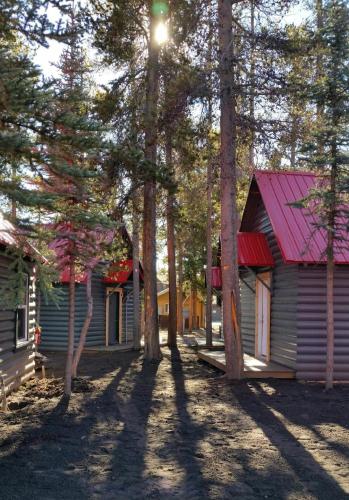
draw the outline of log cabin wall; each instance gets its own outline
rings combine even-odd
[[[297,378],[316,380],[325,380],[326,360],[326,267],[313,265],[305,266],[299,266],[298,280],[299,284],[297,316],[298,345],[297,350]],[[349,380],[349,266],[342,265],[336,267],[334,281],[334,310],[335,332],[334,365],[334,379],[339,380]]]
[[[57,286],[60,298],[59,306],[51,302],[45,304],[44,299],[41,300],[40,315],[40,324],[42,328],[42,342],[40,346],[40,350],[58,350],[65,351],[67,347],[68,317],[69,305],[68,288],[68,284],[61,284]],[[93,315],[86,339],[86,347],[105,345],[105,330],[106,326],[105,317],[105,286],[100,275],[94,274],[92,280],[93,310]],[[75,330],[75,346],[77,346],[80,334],[85,318],[87,308],[86,293],[86,286],[83,284],[76,284]]]
[[[6,393],[8,393],[15,389],[35,374],[34,349],[34,334],[36,318],[36,296],[35,289],[34,268],[32,273],[29,277],[28,323],[28,338],[24,341],[20,343],[16,341],[16,312],[13,310],[8,310],[0,309],[0,375],[4,382]],[[11,258],[5,254],[0,254],[0,287],[4,286],[8,281],[11,275],[10,273],[15,271],[10,270]],[[1,390],[0,392],[0,401],[1,399]]]
[[[297,348],[297,325],[298,265],[284,264],[271,224],[255,180],[251,186],[240,230],[248,232],[260,232],[266,235],[269,247],[275,261],[275,266],[272,270],[272,281],[270,341],[271,354],[270,359],[291,368],[296,368]],[[242,311],[251,310],[255,316],[255,295],[242,290]],[[254,354],[254,350],[250,352],[251,346],[251,319],[247,318],[242,324],[242,335],[245,343],[248,347],[248,353]]]

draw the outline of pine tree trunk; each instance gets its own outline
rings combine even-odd
[[[177,346],[177,294],[176,271],[175,235],[174,209],[175,201],[174,194],[169,191],[168,190],[166,208],[167,230],[167,243],[168,265],[169,297],[169,310],[168,333],[168,346],[173,347]],[[166,142],[165,146],[166,152],[166,165],[169,172],[173,172],[172,149],[171,131],[167,128],[166,131]]]
[[[334,248],[336,213],[336,190],[337,170],[336,163],[331,167],[330,190],[330,194],[331,198],[329,206],[327,237],[327,268],[326,276],[327,298],[327,347],[326,351],[327,355],[326,364],[326,389],[333,389],[334,367],[334,267]],[[333,141],[331,153],[334,163],[336,162],[337,154],[336,143]],[[337,124],[335,121],[334,128]]]
[[[316,61],[316,79],[318,84],[322,78],[324,73],[323,64],[323,48],[324,50],[321,34],[323,27],[323,0],[316,0],[316,6],[315,4],[316,12],[317,34]],[[317,128],[321,130],[323,126],[324,104],[319,100],[317,100],[316,107],[316,114]],[[324,153],[324,148],[323,141],[320,134],[317,139],[317,155],[322,157]],[[321,168],[325,165],[320,164]]]
[[[198,327],[197,320],[197,291],[196,286],[193,287],[192,298],[192,312],[193,318],[192,323],[192,327],[195,331]]]
[[[292,118],[291,129],[291,140],[290,165],[292,169],[296,169],[296,156],[297,136],[297,125],[298,125],[296,116],[293,113],[291,117]]]
[[[143,243],[144,289],[144,302],[145,314],[144,337],[144,355],[147,360],[159,360],[161,357],[159,338],[159,334],[157,306],[157,285],[156,262],[156,178],[153,173],[149,173],[148,178],[145,182],[144,189]],[[158,81],[159,77],[158,60],[159,55],[158,48],[154,39],[154,32],[155,22],[154,15],[150,12],[150,38],[148,50],[147,80],[145,114],[145,157],[149,164],[156,168],[157,155],[157,116],[158,94]]]
[[[77,377],[77,370],[80,359],[84,348],[87,335],[90,324],[92,319],[93,313],[93,307],[92,284],[92,269],[85,272],[87,276],[86,285],[86,294],[87,308],[86,315],[83,326],[80,333],[79,343],[75,352],[72,364],[72,374],[73,378]]]
[[[255,0],[250,0],[250,26],[251,42],[250,65],[250,85],[249,106],[250,132],[249,157],[249,167],[251,172],[253,172],[255,167],[254,151],[255,143]]]
[[[169,313],[168,336],[168,345],[172,347],[176,346],[177,342],[176,338],[177,334],[177,292],[176,275],[175,252],[175,242],[174,219],[173,213],[174,207],[174,195],[169,193],[168,195],[166,211],[167,211],[167,239],[168,261],[169,292]]]
[[[334,269],[333,246],[333,235],[332,230],[328,229],[328,256],[326,277],[327,295],[327,348],[326,371],[326,389],[330,389],[333,388],[334,359]]]
[[[189,333],[192,333],[193,329],[193,296],[192,289],[190,288],[189,307],[189,323],[188,327]]]
[[[70,264],[69,283],[69,306],[68,329],[68,341],[66,362],[65,373],[65,378],[64,393],[67,397],[71,395],[72,385],[72,367],[74,351],[75,331],[75,264],[73,259]]]
[[[179,245],[178,260],[178,299],[177,303],[178,313],[178,317],[177,326],[179,335],[183,336],[184,331],[183,324],[183,303],[184,299],[183,294],[183,254],[181,245]]]
[[[212,347],[212,162],[210,158],[207,165],[207,225],[206,242],[207,246],[206,263],[206,347]]]
[[[133,264],[133,317],[134,321],[133,326],[133,341],[135,349],[140,349],[141,338],[140,325],[140,284],[139,261],[139,215],[137,211],[137,194],[135,193],[133,197],[132,231],[132,242],[133,246],[132,250]]]
[[[233,322],[233,315],[235,311],[238,325],[240,324],[239,285],[237,258],[237,220],[236,197],[236,100],[233,92],[234,72],[233,62],[232,15],[232,0],[219,0],[218,6],[219,22],[219,36],[220,58],[219,74],[220,78],[220,94],[221,116],[220,120],[221,138],[221,257],[222,283],[223,313],[223,329],[225,344],[226,366],[226,375],[228,379],[240,379],[243,375],[243,357],[240,330],[235,328]]]

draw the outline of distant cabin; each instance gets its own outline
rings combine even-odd
[[[197,293],[192,292],[185,295],[182,306],[183,318],[183,330],[188,331],[192,329],[205,328],[205,303]],[[169,288],[167,287],[158,291],[158,312],[160,328],[167,329],[168,325],[169,311]],[[178,294],[177,290],[177,305],[179,308]]]
[[[314,228],[314,219],[306,209],[294,208],[291,204],[305,197],[318,181],[313,173],[257,171],[252,178],[240,228],[239,241],[239,258],[242,319],[242,335],[244,352],[266,361],[272,361],[293,369],[298,379],[325,380],[326,362],[326,233]],[[335,258],[335,296],[334,300],[335,320],[334,376],[338,380],[349,380],[349,248],[348,235],[344,234],[342,242],[336,243]],[[221,287],[220,268],[214,268],[213,273],[214,287]]]
[[[0,401],[4,390],[7,394],[16,388],[35,374],[34,351],[34,335],[36,319],[35,269],[35,259],[38,255],[33,247],[29,243],[18,237],[18,230],[0,214],[0,290],[6,290],[16,275],[16,270],[11,268],[16,258],[10,254],[14,251],[24,251],[27,271],[24,278],[22,303],[15,308],[0,304]]]
[[[93,316],[87,335],[85,347],[93,349],[103,348],[133,347],[133,329],[134,325],[133,308],[133,260],[129,258],[109,265],[109,270],[103,273],[101,269],[93,273],[92,282],[93,308]],[[54,285],[60,293],[60,302],[58,307],[53,302],[46,304],[42,301],[40,312],[40,324],[42,328],[42,342],[39,349],[57,351],[67,349],[68,322],[68,286],[69,282],[68,271],[60,274],[60,282]],[[86,275],[76,276],[75,336],[75,346],[78,343],[80,332],[84,322],[87,307],[86,298]],[[142,287],[143,272],[140,265],[140,278]]]

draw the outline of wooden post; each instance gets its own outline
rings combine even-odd
[[[4,412],[8,411],[7,399],[6,394],[5,384],[4,381],[3,376],[0,377],[1,385],[2,405],[2,409]]]
[[[189,306],[189,332],[191,333],[193,329],[193,298],[192,291],[190,288]]]

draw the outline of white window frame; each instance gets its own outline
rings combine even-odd
[[[25,281],[24,285],[25,289],[25,301],[26,303],[18,305],[16,310],[15,321],[15,331],[16,345],[17,347],[22,345],[28,343],[29,339],[29,290],[30,282],[29,275],[25,273]],[[18,310],[25,310],[24,318],[25,330],[25,335],[22,339],[18,337]]]

